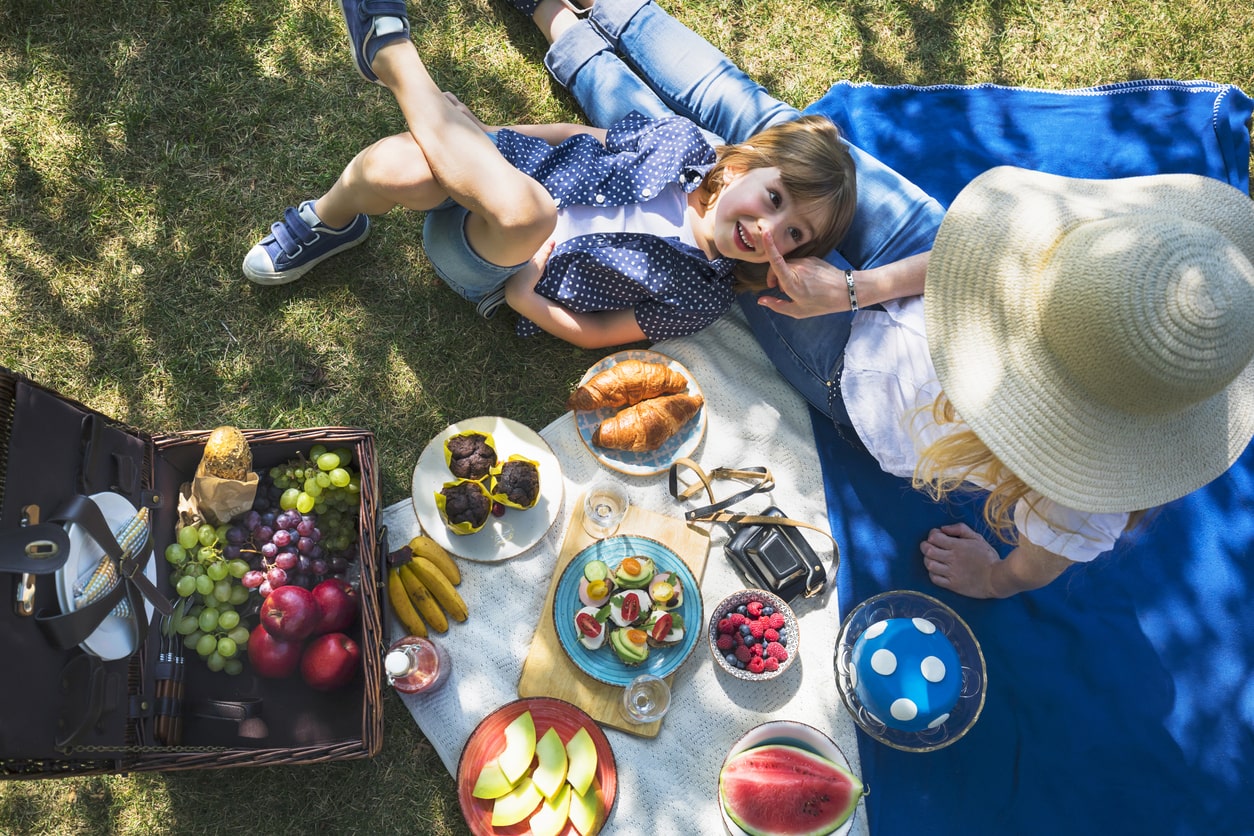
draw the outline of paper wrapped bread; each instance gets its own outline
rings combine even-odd
[[[252,468],[252,456],[248,443],[240,430],[233,426],[220,426],[213,430],[208,437],[200,466],[200,474],[221,479],[236,480],[245,480]]]
[[[656,449],[672,436],[700,410],[704,400],[700,395],[674,394],[648,399],[623,409],[603,421],[592,435],[592,442],[601,447],[636,452],[644,452]]]
[[[666,364],[629,359],[618,363],[592,377],[573,392],[568,401],[568,408],[576,410],[589,410],[610,407],[630,406],[650,398],[677,393],[687,388],[688,382],[684,375]]]

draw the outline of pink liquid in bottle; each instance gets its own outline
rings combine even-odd
[[[436,690],[447,680],[451,667],[451,660],[446,650],[426,638],[407,636],[392,644],[384,661],[389,683],[398,691],[405,693],[422,693]]]

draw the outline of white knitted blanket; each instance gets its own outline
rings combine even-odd
[[[824,597],[795,602],[800,634],[800,659],[780,678],[759,684],[735,680],[717,669],[703,639],[674,677],[672,705],[656,738],[645,738],[606,728],[618,768],[618,797],[604,834],[723,834],[717,795],[719,769],[729,748],[748,730],[767,720],[788,719],[810,724],[833,739],[858,773],[855,727],[836,691],[832,656],[842,616],[831,582]],[[470,618],[437,638],[453,655],[453,674],[447,686],[433,695],[403,696],[410,712],[452,775],[456,775],[460,753],[474,727],[489,713],[518,697],[517,686],[570,514],[571,504],[598,474],[620,479],[628,486],[632,503],[657,513],[678,514],[680,508],[668,493],[665,474],[643,478],[614,474],[599,465],[580,441],[570,412],[540,431],[562,464],[567,505],[544,540],[514,559],[494,564],[460,562]],[[773,503],[793,517],[826,527],[826,507],[808,412],[803,400],[778,376],[737,309],[695,336],[658,343],[654,349],[680,360],[696,378],[706,399],[709,428],[694,457],[707,471],[718,466],[768,465],[777,480],[772,493],[754,495],[736,510],[757,512]],[[722,554],[726,532],[715,529],[701,591],[707,613],[722,597],[745,586]],[[420,532],[411,501],[405,500],[382,510],[394,547]],[[867,833],[864,808],[859,806],[852,833]],[[809,536],[823,558],[831,556],[819,537]]]

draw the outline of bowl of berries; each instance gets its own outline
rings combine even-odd
[[[713,611],[708,627],[708,645],[717,665],[726,673],[738,679],[749,681],[770,680],[780,675],[791,666],[797,655],[799,644],[799,628],[794,612],[784,600],[768,591],[760,589],[743,589],[724,598]]]

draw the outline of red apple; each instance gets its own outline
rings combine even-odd
[[[311,635],[317,627],[322,617],[321,608],[311,591],[302,587],[290,584],[274,588],[263,602],[260,609],[260,622],[270,634],[277,638],[293,641],[299,641]]]
[[[334,578],[322,581],[313,588],[312,593],[321,608],[322,618],[314,633],[345,632],[356,624],[360,607],[358,592],[352,585],[342,579]]]
[[[248,657],[252,667],[259,676],[270,678],[285,678],[295,673],[300,663],[303,647],[302,642],[285,640],[274,637],[260,623],[252,631],[247,646]]]
[[[336,632],[317,636],[308,642],[301,658],[300,667],[302,678],[312,688],[322,691],[329,691],[343,687],[353,680],[361,666],[361,653],[358,644],[344,633]]]

